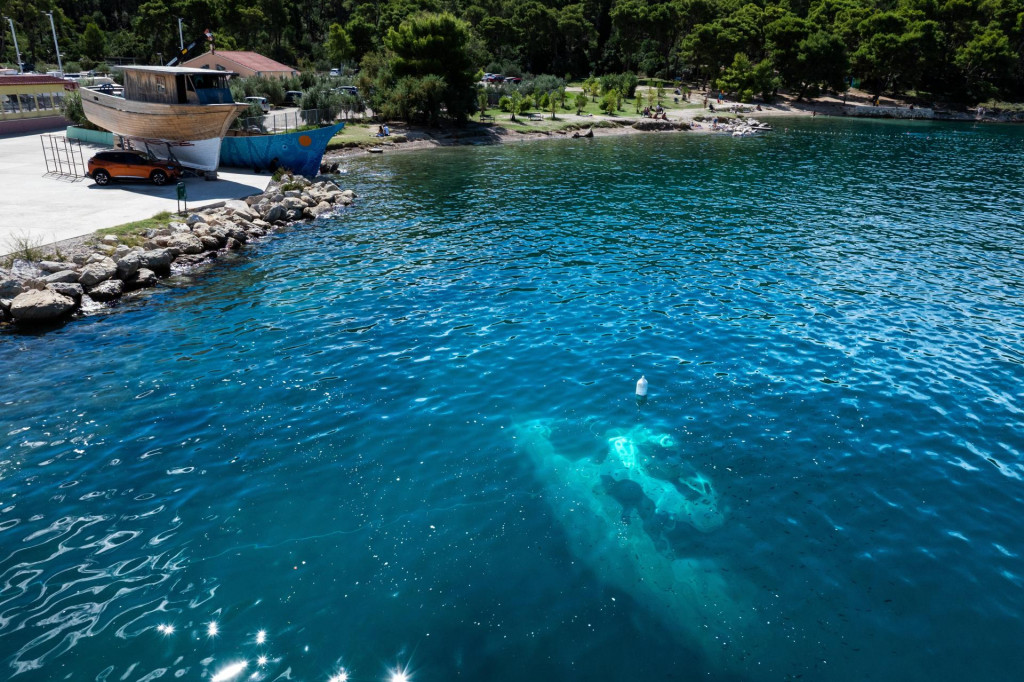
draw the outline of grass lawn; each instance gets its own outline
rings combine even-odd
[[[131,222],[116,226],[97,230],[96,234],[101,236],[111,234],[117,236],[122,244],[130,246],[141,244],[146,239],[141,236],[146,230],[166,228],[175,216],[171,212],[163,211],[147,219]]]

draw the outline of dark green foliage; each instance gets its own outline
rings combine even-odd
[[[1024,0],[661,0],[213,0],[0,0],[0,13],[13,18],[24,61],[42,70],[57,66],[48,19],[41,13],[52,9],[65,66],[169,61],[178,51],[177,17],[183,17],[186,45],[210,27],[220,49],[253,50],[307,71],[384,59],[389,67],[362,82],[384,86],[376,96],[381,104],[400,79],[436,76],[444,82],[441,117],[461,120],[477,106],[469,78],[479,70],[523,77],[525,86],[533,73],[612,74],[635,72],[642,77],[683,78],[703,85],[720,78],[736,83],[735,55],[744,54],[750,66],[738,65],[747,81],[755,72],[759,83],[776,78],[796,95],[841,87],[852,76],[877,93],[927,92],[935,98],[971,103],[985,97],[1024,100]],[[425,120],[431,119],[437,81],[403,82],[402,91],[425,99],[409,110]],[[6,25],[0,33],[0,60],[12,66],[16,58]],[[605,80],[603,89],[615,89],[630,98],[633,88]],[[303,73],[302,90],[315,85],[315,74]],[[740,91],[772,88],[747,82]],[[531,92],[551,92],[536,85]]]

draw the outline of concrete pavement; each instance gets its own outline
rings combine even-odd
[[[33,245],[46,245],[91,233],[96,230],[150,217],[162,211],[176,211],[176,187],[173,183],[163,187],[141,182],[115,182],[101,188],[88,178],[63,178],[48,174],[39,133],[20,136],[0,137],[0,255],[13,252],[12,239],[28,238]],[[185,178],[189,209],[228,199],[237,199],[263,192],[270,182],[270,175],[229,169],[218,171],[219,180],[209,182],[202,178]],[[86,163],[94,153],[110,148],[82,144],[81,159]]]

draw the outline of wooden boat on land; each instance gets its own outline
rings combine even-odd
[[[344,122],[319,128],[272,134],[232,131],[224,138],[220,153],[221,165],[273,172],[282,168],[292,173],[314,177],[318,172],[328,141],[344,127]]]
[[[208,171],[218,168],[221,140],[234,120],[249,105],[234,102],[226,79],[234,73],[179,67],[147,66],[122,66],[125,77],[123,97],[96,91],[82,92],[82,104],[86,119],[120,137],[165,143],[171,148],[176,159],[185,166]]]

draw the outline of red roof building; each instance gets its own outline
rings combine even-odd
[[[283,78],[291,76],[298,76],[300,72],[296,69],[281,63],[255,52],[247,51],[226,51],[216,50],[204,54],[184,62],[180,66],[236,72],[241,77],[257,76]]]

